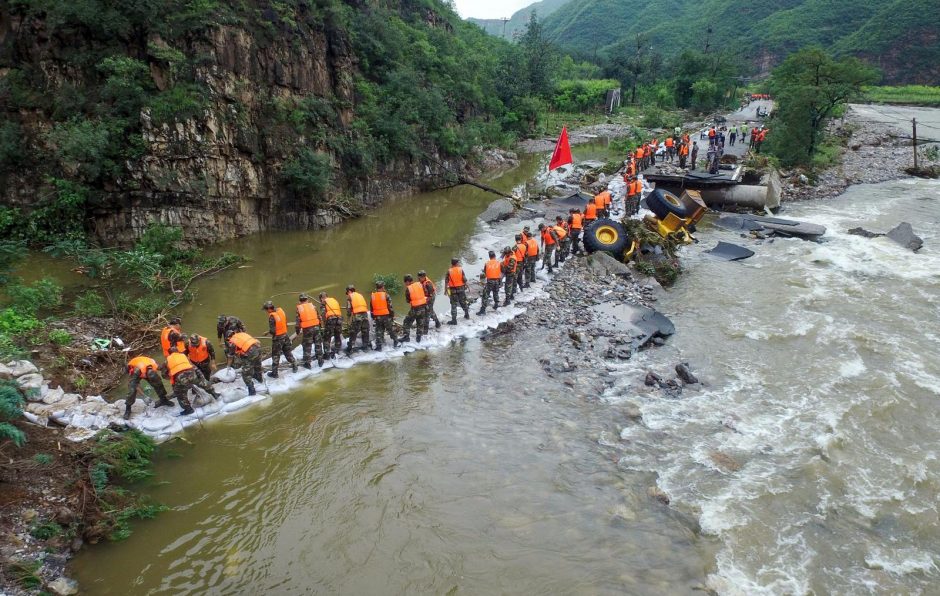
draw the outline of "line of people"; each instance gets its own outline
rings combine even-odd
[[[431,320],[437,329],[443,325],[433,307],[439,289],[422,269],[415,279],[411,274],[403,275],[404,296],[408,311],[402,322],[400,335],[396,334],[394,305],[383,281],[378,280],[368,299],[353,285],[347,285],[345,306],[325,292],[319,292],[316,302],[306,293],[299,294],[293,322],[294,335],[290,335],[288,317],[284,309],[267,300],[262,307],[269,317],[267,334],[272,342],[271,366],[266,376],[278,379],[281,359],[285,359],[295,373],[300,365],[311,370],[314,357],[320,367],[341,352],[351,356],[358,338],[361,350],[383,350],[387,337],[395,347],[411,340],[411,329],[415,329],[417,343],[428,335]],[[494,310],[508,305],[535,281],[538,262],[551,273],[572,254],[585,254],[580,240],[584,228],[599,217],[608,217],[612,201],[611,192],[605,191],[592,198],[582,214],[580,209],[570,209],[568,218],[556,217],[554,223],[539,223],[536,234],[527,226],[516,236],[514,245],[503,247],[499,258],[494,250],[489,252],[480,277],[483,289],[478,315],[485,315],[490,299]],[[124,419],[128,419],[145,380],[159,397],[155,407],[172,406],[162,379],[168,379],[183,416],[195,412],[188,395],[197,387],[218,398],[210,382],[211,375],[217,370],[215,347],[209,339],[198,334],[186,335],[182,330],[182,320],[176,316],[161,330],[160,341],[164,359],[162,364],[143,354],[128,361],[129,389],[125,402]],[[256,394],[255,383],[264,383],[263,352],[260,339],[248,333],[243,321],[234,315],[218,316],[216,331],[228,365],[239,369],[250,396]],[[469,281],[459,259],[453,258],[444,278],[444,291],[450,301],[450,325],[458,325],[458,311],[462,311],[464,319],[470,319]],[[293,354],[293,341],[298,338],[302,347],[300,364]],[[343,351],[343,323],[348,327],[348,338]]]

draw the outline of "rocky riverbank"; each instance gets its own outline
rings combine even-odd
[[[828,134],[839,138],[844,146],[837,164],[820,173],[813,184],[802,171],[782,172],[784,185],[782,197],[784,201],[807,200],[832,197],[842,194],[848,186],[856,184],[872,184],[911,176],[905,170],[913,165],[913,154],[910,130],[903,130],[896,125],[874,120],[863,112],[865,106],[850,106],[844,118],[832,121],[828,128]],[[919,166],[926,167],[940,165],[940,159],[935,152],[929,152],[925,146],[919,149]]]

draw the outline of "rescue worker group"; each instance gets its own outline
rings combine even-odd
[[[394,326],[395,313],[392,301],[383,281],[377,281],[368,299],[353,285],[347,285],[345,307],[335,298],[321,291],[315,300],[306,293],[299,294],[293,323],[295,336],[289,335],[288,317],[284,309],[267,300],[262,307],[268,315],[268,335],[272,341],[271,367],[266,376],[277,379],[282,356],[296,373],[299,365],[292,353],[294,339],[299,337],[303,348],[300,365],[311,370],[313,358],[321,368],[325,360],[335,358],[342,349],[344,323],[348,323],[348,338],[344,352],[351,356],[358,337],[361,350],[383,350],[387,335],[395,348],[411,339],[411,328],[415,328],[417,343],[429,333],[430,321],[439,329],[442,325],[433,307],[439,289],[424,271],[419,271],[416,279],[410,274],[404,276],[404,297],[409,309],[402,323],[402,333],[397,336]],[[557,216],[554,223],[539,225],[534,234],[527,225],[516,237],[514,245],[505,247],[499,258],[495,251],[489,251],[480,279],[483,290],[477,315],[484,315],[491,299],[494,311],[500,307],[500,291],[503,295],[502,306],[507,306],[535,280],[538,263],[550,273],[571,255],[586,253],[580,242],[583,230],[596,219],[608,216],[612,201],[611,192],[605,191],[590,200],[583,210],[571,208],[567,219]],[[129,390],[125,403],[124,419],[131,418],[131,409],[142,389],[141,382],[146,380],[159,398],[154,407],[172,406],[162,379],[167,377],[184,416],[195,412],[188,395],[197,386],[215,398],[219,397],[209,381],[216,368],[216,351],[209,339],[198,334],[185,335],[180,318],[172,318],[161,332],[160,339],[164,360],[162,364],[143,354],[128,361]],[[256,395],[255,382],[263,382],[261,341],[247,332],[243,322],[235,316],[218,315],[216,332],[229,366],[239,367],[249,395]],[[470,319],[469,283],[459,259],[453,258],[444,278],[445,293],[450,298],[450,325],[458,325],[458,310],[462,311],[464,319]]]

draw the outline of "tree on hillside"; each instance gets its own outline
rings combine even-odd
[[[538,20],[537,13],[533,10],[524,32],[519,40],[519,44],[522,49],[526,65],[528,89],[530,95],[545,96],[551,92],[553,84],[553,68],[556,62],[555,48],[545,37],[542,26]]]
[[[770,128],[774,129],[770,139],[771,150],[787,165],[809,163],[816,151],[826,123],[836,109],[861,94],[863,86],[878,81],[878,72],[852,56],[835,60],[818,46],[802,50],[792,55],[773,71],[770,88],[778,103]]]
[[[650,52],[649,40],[647,36],[638,33],[635,36],[634,43],[622,42],[613,48],[610,53],[610,57],[605,67],[605,75],[617,78],[626,87],[631,88],[630,103],[634,105],[637,101],[637,88],[639,84],[651,81],[655,76],[655,72],[661,61],[658,56]]]

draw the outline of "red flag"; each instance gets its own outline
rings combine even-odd
[[[556,144],[549,166],[549,171],[553,170],[562,166],[573,163],[566,125],[562,131]]]

